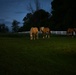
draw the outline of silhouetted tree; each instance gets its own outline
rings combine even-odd
[[[38,28],[42,26],[47,26],[48,27],[49,26],[48,21],[49,16],[50,14],[44,10],[42,9],[39,10],[34,12],[33,14],[29,13],[23,18],[24,23],[23,24],[23,30],[26,30],[24,31],[29,30],[30,30],[31,27],[38,27]]]
[[[23,24],[23,28],[22,26],[23,31],[29,31],[30,30],[32,21],[31,20],[33,14],[31,13],[27,13],[27,14],[23,19],[24,23]]]
[[[39,10],[34,12],[32,19],[32,25],[35,26],[39,27],[43,26],[47,26],[48,28],[48,23],[47,25],[48,19],[50,15],[49,13],[42,9]]]
[[[35,13],[34,12],[41,9],[39,0],[34,0],[35,7],[34,9],[31,3],[28,4],[27,8],[31,13]]]
[[[76,14],[75,10],[76,8],[75,1],[74,0],[70,1],[72,0],[53,0],[51,4],[52,4],[52,14],[51,21],[53,26],[54,24],[55,29],[60,30],[65,30],[69,27],[76,27],[75,20]]]
[[[0,24],[0,32],[3,33],[9,32],[9,31],[8,27],[4,24]]]
[[[36,11],[37,11],[41,9],[39,0],[34,0],[36,8],[35,12]]]
[[[12,31],[14,32],[18,32],[19,26],[18,27],[19,22],[15,20],[13,20],[12,25]]]

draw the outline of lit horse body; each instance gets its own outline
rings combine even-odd
[[[50,38],[50,29],[47,27],[40,27],[40,31],[42,32],[43,36],[43,38]]]
[[[67,33],[67,35],[75,35],[76,33],[76,28],[68,28]]]
[[[33,40],[38,39],[38,28],[36,27],[32,27],[30,30],[30,37],[31,41],[33,39],[35,39]]]

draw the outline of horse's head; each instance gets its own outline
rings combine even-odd
[[[40,27],[40,31],[43,32],[44,27]]]

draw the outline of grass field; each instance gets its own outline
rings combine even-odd
[[[9,36],[0,36],[0,75],[76,75],[76,37],[71,38],[73,37],[61,36],[51,36],[51,38],[49,39],[44,39],[40,38],[37,40],[30,40],[29,37],[22,35],[24,36],[20,35],[19,36],[17,35],[11,35]]]

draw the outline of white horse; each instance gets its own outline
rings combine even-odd
[[[30,39],[32,40],[35,39],[33,40],[38,39],[38,28],[36,27],[31,27],[30,32]]]
[[[50,28],[46,27],[40,27],[40,31],[42,32],[43,36],[43,38],[50,38]]]

